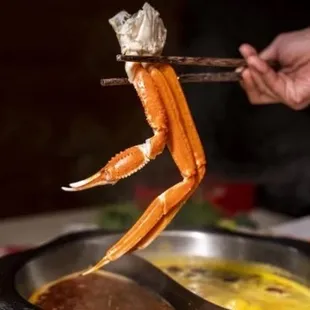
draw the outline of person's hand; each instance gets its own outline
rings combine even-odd
[[[246,44],[240,45],[240,52],[247,62],[247,68],[238,68],[242,73],[242,78],[241,85],[244,89],[248,97],[249,101],[253,104],[260,104],[283,103],[296,110],[304,108],[310,104],[310,27],[303,30],[280,34],[267,48],[265,48],[259,55],[253,46]],[[267,63],[267,61],[275,61],[279,63],[281,68],[278,72],[274,71]]]

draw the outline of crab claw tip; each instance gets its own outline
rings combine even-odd
[[[77,190],[75,188],[67,187],[61,187],[62,190],[67,191],[72,191],[70,192],[75,191]]]
[[[63,190],[68,191],[76,191],[88,189],[93,187],[101,185],[114,184],[115,182],[108,181],[104,179],[102,179],[102,174],[99,172],[88,178],[80,181],[74,182],[69,184],[70,187],[62,187]]]
[[[82,271],[82,276],[88,275],[89,274],[95,272],[104,266],[111,262],[108,258],[105,257],[101,260],[95,265],[89,268],[83,272]]]
[[[74,187],[73,188],[82,186],[90,182],[90,180],[88,179],[84,180],[75,182],[69,184],[70,187]]]

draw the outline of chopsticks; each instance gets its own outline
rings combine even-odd
[[[120,54],[116,56],[116,60],[120,62],[129,62],[160,63],[164,63],[174,65],[188,65],[210,67],[226,67],[235,68],[243,66],[247,66],[245,60],[240,58],[222,58],[200,57],[174,56],[144,56],[122,55]]]
[[[221,73],[208,73],[186,74],[182,74],[178,76],[179,81],[182,83],[195,83],[218,82],[232,82],[240,80],[241,76],[241,74],[236,72],[225,72]],[[101,79],[100,84],[103,86],[113,86],[130,85],[129,79],[125,78],[110,78],[108,79]]]
[[[120,54],[115,57],[118,62],[128,62],[151,63],[164,63],[172,65],[193,66],[216,67],[226,67],[231,68],[246,67],[246,60],[239,58],[223,58],[201,57],[173,56],[144,56],[122,55]],[[210,73],[182,74],[177,77],[181,83],[195,83],[218,82],[232,82],[239,81],[241,77],[241,72],[221,72],[219,73]],[[110,78],[108,79],[101,79],[100,83],[103,86],[110,86],[131,85],[127,78]],[[269,65],[276,69],[278,67],[277,63],[269,62]]]
[[[156,63],[165,63],[173,65],[190,65],[194,66],[215,67],[227,67],[231,68],[244,67],[248,65],[245,60],[241,58],[223,58],[201,57],[175,56],[144,56],[122,55],[120,54],[115,57],[118,62],[133,62]],[[279,69],[279,63],[272,61],[268,61],[268,64],[275,69]]]

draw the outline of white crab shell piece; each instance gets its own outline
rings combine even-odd
[[[140,11],[132,15],[125,11],[121,11],[109,20],[110,25],[112,26],[115,32],[121,48],[121,53],[125,55],[143,55],[152,56],[161,54],[166,43],[167,31],[161,18],[159,12],[155,10],[152,6],[147,3],[145,3]],[[132,82],[134,75],[134,63],[125,63],[125,69],[129,79]]]

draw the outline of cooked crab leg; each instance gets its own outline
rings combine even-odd
[[[136,64],[135,71],[134,69],[135,75],[133,80],[133,84],[139,96],[145,111],[147,121],[153,130],[154,134],[150,139],[146,140],[144,144],[137,145],[129,148],[113,157],[107,164],[107,165],[94,175],[84,180],[70,184],[71,188],[63,187],[64,190],[69,191],[78,191],[87,189],[95,186],[109,184],[114,184],[120,180],[133,174],[142,168],[151,160],[161,153],[166,145],[168,128],[167,127],[167,119],[165,110],[156,88],[149,73],[140,65]]]
[[[199,178],[200,183],[205,174],[206,160],[204,150],[198,133],[194,122],[185,96],[180,83],[176,74],[173,68],[169,65],[160,65],[159,69],[164,76],[173,94],[175,100],[178,104],[179,111],[181,116],[183,120],[183,124],[188,137],[195,160],[196,165],[198,170]]]
[[[204,176],[206,162],[204,152],[193,120],[181,87],[174,71],[169,65],[149,66],[132,63],[126,63],[125,68],[129,81],[134,85],[143,105],[147,119],[154,132],[154,136],[147,140],[144,144],[132,147],[117,155],[100,171],[86,180],[72,184],[68,190],[81,190],[103,184],[113,184],[121,179],[134,173],[140,169],[148,162],[160,154],[166,144],[184,180],[169,188],[155,199],[129,231],[107,251],[106,255],[93,267],[84,272],[84,275],[96,270],[127,253],[146,246],[155,239],[176,215],[183,205],[196,189]],[[109,20],[116,33],[123,54],[138,55],[158,55],[162,52],[166,38],[166,30],[158,12],[152,8],[149,4],[145,3],[143,9],[132,15],[124,11],[117,14]]]
[[[202,144],[189,109],[184,93],[173,68],[169,65],[159,65],[158,69],[164,76],[172,92],[179,111],[180,116],[183,120],[183,124],[195,159],[196,167],[198,171],[198,180],[193,188],[184,199],[184,201],[177,206],[161,219],[157,224],[136,246],[131,249],[131,252],[147,247],[166,227],[170,223],[197,188],[205,175],[206,165],[206,160]],[[170,142],[168,139],[168,148],[171,149]],[[167,103],[164,99],[163,103]]]
[[[202,176],[199,176],[197,163],[204,168],[204,153],[201,146],[202,153],[197,153],[195,158],[191,143],[189,136],[194,137],[196,141],[200,141],[195,135],[197,133],[189,111],[180,107],[164,75],[154,66],[150,66],[149,71],[152,78],[159,91],[161,99],[165,107],[168,119],[169,133],[168,145],[172,156],[180,171],[183,177],[183,181],[173,186],[157,197],[150,205],[134,225],[117,243],[108,250],[104,258],[83,274],[87,274],[100,268],[111,261],[115,260],[123,255],[136,249],[146,247],[172,220],[182,206],[198,186]],[[191,119],[193,127],[185,125],[186,121]],[[201,168],[202,174],[205,169]],[[183,103],[187,105],[185,100]],[[188,136],[187,132],[191,133]]]

